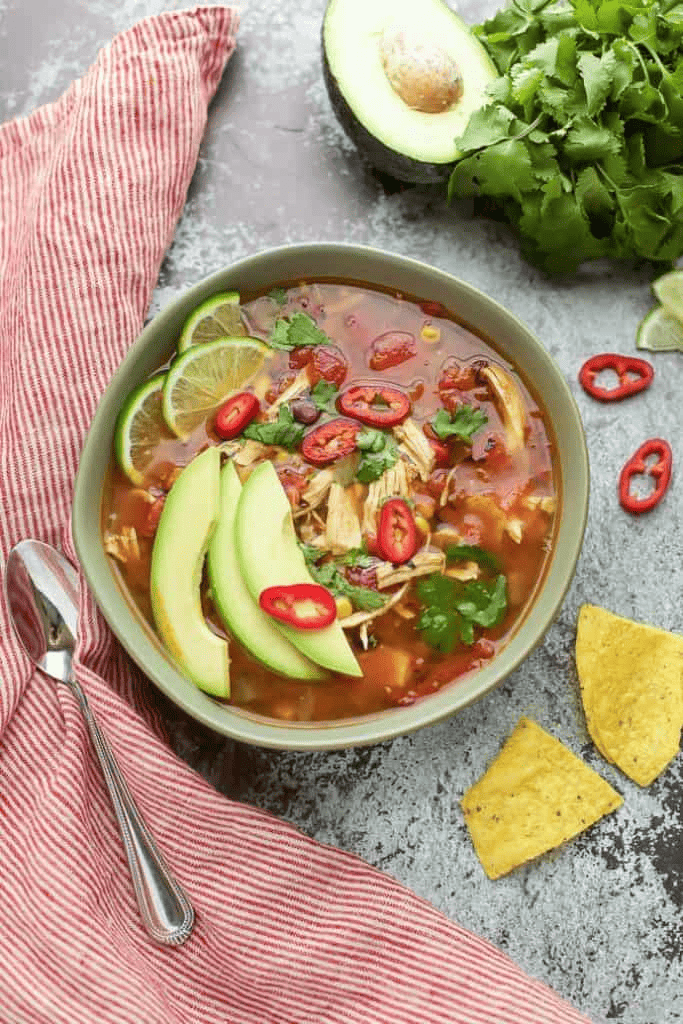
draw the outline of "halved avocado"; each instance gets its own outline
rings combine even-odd
[[[153,544],[150,583],[150,595],[154,620],[161,639],[186,676],[204,691],[218,697],[228,698],[230,694],[229,655],[227,642],[211,630],[204,617],[201,605],[200,588],[205,554],[219,518],[219,492],[220,454],[218,448],[210,447],[190,462],[183,470],[172,487],[165,502]]]
[[[394,178],[411,183],[431,183],[445,180],[459,155],[454,140],[462,134],[472,113],[487,102],[486,90],[498,75],[486,52],[465,23],[441,0],[348,0],[329,0],[323,22],[322,41],[324,76],[333,109],[346,133],[373,166]]]

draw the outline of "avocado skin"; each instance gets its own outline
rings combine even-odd
[[[322,60],[324,80],[332,108],[342,128],[361,154],[377,170],[399,181],[412,184],[435,184],[442,183],[448,179],[454,166],[454,162],[435,164],[417,160],[397,152],[386,146],[374,137],[360,122],[344,98],[328,63],[323,38],[322,43]]]

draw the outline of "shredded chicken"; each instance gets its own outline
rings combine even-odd
[[[232,457],[235,464],[242,467],[252,466],[254,463],[263,461],[271,449],[266,445],[259,441],[247,439],[241,442],[239,448]]]
[[[377,514],[383,502],[390,497],[410,498],[410,487],[405,462],[400,458],[392,467],[388,469],[376,480],[370,483],[363,513],[362,534],[375,534],[377,529]]]
[[[524,530],[524,521],[518,518],[508,518],[504,527],[505,531],[516,544],[521,543]]]
[[[508,451],[512,454],[523,449],[525,440],[527,417],[526,411],[522,397],[516,384],[511,376],[499,366],[490,364],[480,370],[481,375],[488,381],[491,387],[494,401],[502,418],[506,433]]]
[[[332,484],[336,482],[345,487],[354,480],[359,460],[356,454],[339,460],[331,467],[326,468],[314,473],[309,482],[307,488],[302,495],[302,508],[296,513],[295,518],[302,515],[319,506],[326,500]]]
[[[468,561],[459,565],[451,567],[445,570],[445,575],[461,582],[465,582],[479,578],[480,572],[480,568],[477,562],[472,561]]]
[[[370,611],[360,611],[339,620],[343,629],[347,629],[365,625],[386,612],[399,602],[405,594],[409,583],[405,583],[402,587],[389,597],[385,604],[381,607]]]
[[[304,367],[297,375],[293,382],[267,407],[265,414],[267,420],[274,420],[278,418],[280,405],[281,406],[296,398],[310,387],[310,381],[307,367]]]
[[[395,567],[389,563],[382,563],[377,566],[376,573],[378,590],[382,590],[394,585],[403,583],[413,578],[437,572],[443,572],[446,560],[443,551],[428,551],[424,550],[416,553],[410,561],[402,565]]]
[[[420,478],[427,481],[434,468],[435,462],[435,452],[424,433],[410,417],[402,423],[395,426],[393,432],[399,443],[399,450],[415,467]]]
[[[325,545],[334,554],[342,554],[361,545],[361,537],[360,522],[352,499],[347,490],[335,481],[330,487],[325,532]]]
[[[136,531],[134,527],[122,527],[121,533],[106,533],[104,537],[104,547],[106,552],[113,557],[124,564],[131,560],[140,558],[140,550]]]
[[[554,497],[547,495],[543,496],[539,495],[527,495],[522,500],[524,505],[529,509],[533,511],[538,510],[550,515],[554,513],[556,506],[556,501]]]

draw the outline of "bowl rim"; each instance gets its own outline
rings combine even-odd
[[[527,325],[495,299],[474,286],[423,261],[374,247],[341,242],[303,242],[263,249],[212,272],[165,305],[144,327],[128,350],[103,393],[84,440],[74,486],[71,524],[75,547],[86,582],[111,631],[144,674],[178,707],[207,727],[234,740],[266,748],[299,751],[313,751],[376,744],[446,719],[489,693],[518,668],[543,639],[560,610],[570,587],[582,546],[588,511],[590,477],[587,444],[579,408],[559,365]],[[373,263],[429,279],[445,289],[456,289],[462,301],[482,310],[508,328],[549,375],[565,421],[566,445],[573,475],[571,516],[560,516],[553,549],[541,581],[518,626],[500,653],[487,665],[463,681],[447,686],[412,705],[352,719],[324,722],[280,724],[216,702],[185,678],[169,659],[151,627],[133,609],[132,602],[118,584],[102,545],[100,518],[103,475],[103,434],[110,441],[106,457],[108,463],[116,414],[131,386],[129,376],[140,378],[147,346],[169,324],[186,314],[206,296],[236,285],[224,279],[244,277],[265,265],[274,267],[265,285],[293,277],[276,273],[278,263],[331,259]],[[542,403],[553,430],[558,409]],[[90,512],[93,487],[97,487],[97,523]],[[363,281],[362,275],[339,274],[339,279]],[[496,347],[496,337],[492,338],[494,349],[514,364],[515,359]],[[563,564],[559,568],[556,560],[562,537]],[[366,280],[369,285],[378,284],[376,271]],[[561,466],[561,487],[565,487],[565,466]],[[154,362],[148,360],[147,373],[153,372]],[[563,508],[568,496],[563,493],[559,508]],[[538,383],[528,381],[539,392]]]

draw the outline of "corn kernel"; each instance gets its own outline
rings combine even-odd
[[[440,339],[441,333],[439,328],[429,324],[425,324],[421,330],[421,336],[424,341],[431,343],[437,343]]]
[[[351,602],[348,597],[343,596],[336,598],[337,618],[342,619],[351,615],[353,611],[353,607]]]
[[[427,519],[420,515],[416,515],[414,520],[416,527],[424,536],[428,536],[431,532],[431,528],[430,524]]]

